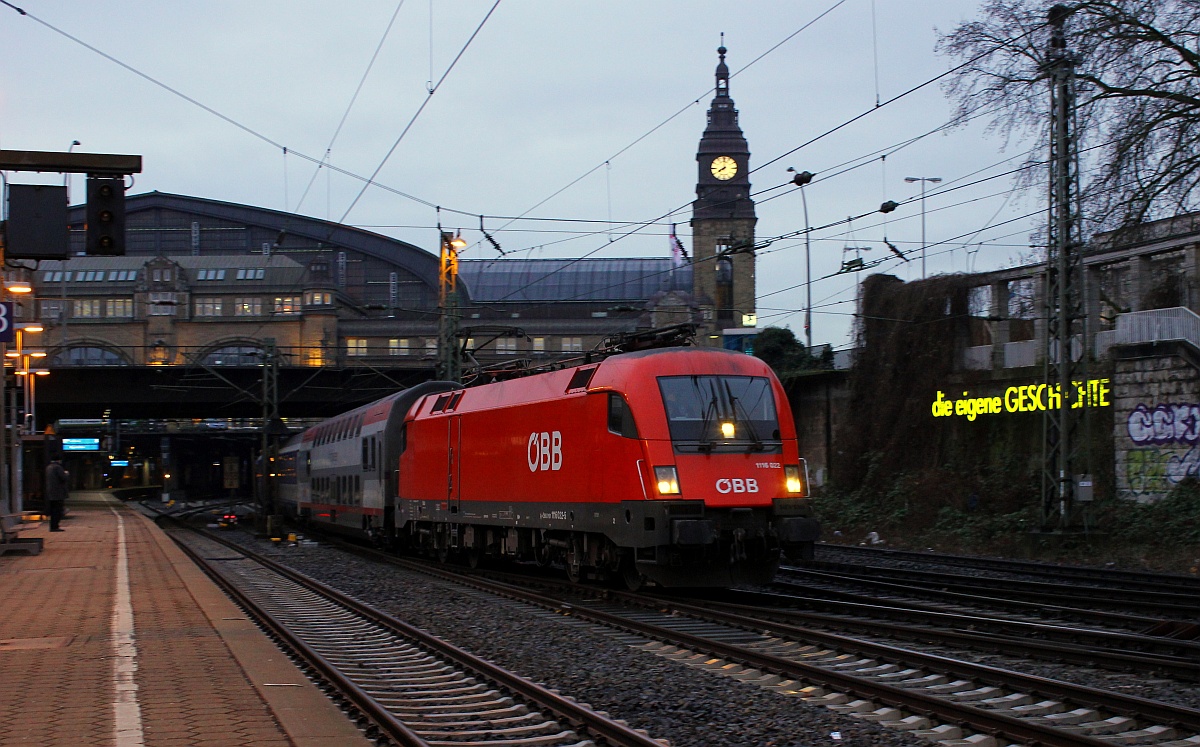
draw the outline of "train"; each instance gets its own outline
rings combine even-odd
[[[475,565],[501,559],[562,567],[571,580],[617,581],[635,589],[649,583],[663,587],[714,587],[769,581],[783,556],[810,559],[821,529],[812,507],[806,463],[799,457],[795,425],[785,392],[767,363],[743,353],[696,347],[669,347],[621,353],[552,370],[465,387],[453,382],[429,381],[334,417],[291,438],[278,452],[278,508],[297,521],[365,538],[397,550]]]

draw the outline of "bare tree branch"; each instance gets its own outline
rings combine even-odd
[[[1200,209],[1200,0],[1081,0],[1073,4],[1066,27],[1068,48],[1076,61],[1079,146],[1096,145],[1084,158],[1084,199],[1087,224],[1093,231],[1114,229]],[[963,23],[940,39],[937,49],[950,57],[974,62],[955,72],[945,87],[962,112],[985,105],[995,112],[988,131],[1002,134],[1005,142],[1035,140],[1035,154],[1048,151],[1049,82],[1045,73],[1049,32],[1046,18],[1051,2],[1032,0],[988,0],[981,9],[981,19]],[[1031,168],[1020,185],[1024,189],[1045,189],[1045,171]]]

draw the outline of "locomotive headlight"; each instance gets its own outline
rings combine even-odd
[[[787,492],[793,494],[802,494],[806,493],[806,487],[799,465],[786,465],[784,469],[786,488]]]
[[[676,468],[673,466],[655,466],[654,470],[658,491],[660,495],[676,495],[680,494],[680,490]]]
[[[733,422],[725,421],[720,424],[721,433],[723,438],[730,439],[734,438],[735,434],[735,426]]]

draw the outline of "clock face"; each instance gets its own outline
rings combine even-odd
[[[711,172],[716,179],[723,180],[727,180],[733,178],[737,172],[737,164],[735,160],[728,156],[719,156],[711,162]]]

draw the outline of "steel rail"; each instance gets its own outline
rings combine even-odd
[[[1071,618],[1088,621],[1098,624],[1108,624],[1118,626],[1134,624],[1153,625],[1165,622],[1161,618],[1130,615],[1007,599],[1000,597],[969,594],[922,587],[915,588],[889,581],[877,581],[870,579],[857,577],[842,581],[908,597],[916,595],[935,598],[964,605],[988,606],[1028,613],[1044,613],[1066,619]],[[843,579],[839,575],[819,571],[800,570],[794,573],[833,583]]]
[[[662,743],[624,724],[615,721],[486,660],[480,658],[444,640],[395,618],[361,601],[347,595],[321,582],[223,538],[192,528],[191,530],[231,548],[279,574],[399,635],[416,641],[422,646],[466,669],[474,671],[504,688],[519,694],[541,709],[548,711],[571,726],[586,730],[591,736],[600,738],[613,747],[662,747]]]
[[[1059,565],[1041,562],[877,548],[865,547],[854,545],[827,545],[831,551],[846,552],[861,555],[875,555],[879,557],[890,557],[924,563],[934,562],[949,565],[982,568],[1058,578],[1073,577],[1132,583],[1138,587],[1172,589],[1188,588],[1200,591],[1200,577],[1174,573],[1162,573],[1069,565]],[[823,546],[818,545],[818,554]]]
[[[172,537],[180,548],[216,583],[260,624],[281,640],[336,688],[382,732],[404,747],[430,747],[429,742],[416,734],[318,652],[302,639],[292,633],[285,625],[264,609],[222,574],[206,559],[185,543]]]
[[[422,572],[509,596],[568,615],[620,629],[633,631],[651,638],[751,666],[757,669],[816,684],[824,685],[920,715],[934,716],[945,722],[964,726],[976,732],[994,735],[1043,747],[1112,747],[1110,742],[1041,725],[969,705],[957,703],[852,675],[759,652],[591,608],[575,605],[501,582],[482,580],[478,577],[430,567],[399,559],[396,564],[412,567]],[[656,597],[650,600],[660,609],[665,606],[701,616],[718,617],[722,615]],[[776,626],[781,631],[790,630],[787,635],[811,635],[833,641],[836,636],[785,626]],[[739,626],[761,631],[769,628],[772,624],[743,617]],[[915,652],[879,646],[911,660]],[[919,658],[940,659],[948,664],[965,664],[924,654],[915,654]],[[617,591],[608,593],[617,598],[637,598]],[[647,599],[642,597],[639,604],[646,605]]]
[[[1074,627],[984,615],[968,615],[963,613],[903,604],[882,604],[860,595],[838,594],[836,599],[761,592],[738,591],[737,596],[771,601],[771,596],[790,604],[798,604],[819,612],[792,610],[796,613],[818,617],[823,613],[836,620],[835,614],[841,611],[865,617],[895,619],[947,628],[996,631],[998,635],[1013,637],[1038,636],[1048,643],[1053,639],[1067,639],[1071,642],[1055,645],[1072,645],[1082,642],[1115,655],[1130,655],[1151,661],[1158,660],[1177,663],[1181,674],[1200,672],[1200,646],[1194,641],[1150,634]]]
[[[1200,710],[1166,704],[1134,696],[1118,694],[1096,688],[1062,682],[1003,669],[861,640],[785,624],[772,623],[742,614],[722,612],[699,606],[659,599],[660,604],[682,613],[717,619],[729,624],[756,630],[768,630],[771,634],[801,637],[892,661],[917,663],[934,670],[1003,685],[1083,704],[1098,705],[1120,715],[1135,716],[1200,732]]]
[[[805,564],[803,571],[817,571],[851,579],[890,580],[913,585],[914,589],[935,588],[978,595],[981,591],[1015,593],[1024,599],[1042,603],[1083,603],[1106,609],[1148,608],[1184,615],[1189,619],[1200,613],[1196,594],[1183,591],[1166,592],[1122,588],[1113,589],[1091,584],[1086,585],[974,576],[938,571],[916,570],[820,561]]]
[[[863,633],[880,633],[897,637],[944,643],[1009,654],[1016,653],[1087,666],[1099,666],[1120,671],[1154,672],[1200,682],[1200,661],[1189,661],[1166,655],[1136,654],[1107,648],[1102,650],[1072,643],[1054,643],[1034,637],[1046,634],[1048,626],[993,618],[980,619],[958,614],[900,609],[901,616],[912,621],[945,627],[916,627],[875,620],[865,620],[831,614],[747,603],[704,600],[700,605],[740,611],[748,615],[781,617],[841,629],[851,628]],[[895,611],[886,606],[837,602],[834,606],[847,608],[851,613],[877,618]],[[762,601],[776,595],[760,592],[739,591],[733,596]],[[983,634],[969,631],[984,629],[993,624],[1007,633]],[[824,600],[786,596],[783,600],[830,604]],[[1088,630],[1077,631],[1101,642],[1107,636]],[[1059,632],[1070,634],[1073,629],[1055,628]],[[1138,637],[1117,635],[1121,639]]]
[[[490,582],[471,575],[377,554],[390,562],[561,611],[585,619],[620,628],[631,629],[654,638],[816,684],[825,684],[922,715],[935,714],[944,721],[969,725],[973,730],[1053,747],[1072,745],[1112,745],[1109,741],[1066,732],[972,706],[955,703],[892,686],[758,652],[561,601],[502,582]],[[1141,718],[1200,732],[1200,711],[969,662],[904,649],[735,614],[729,614],[667,599],[600,589],[605,597],[644,606],[715,620],[741,628],[822,643],[897,662],[917,663],[933,670],[1003,685],[1084,705],[1100,706],[1115,714]]]

